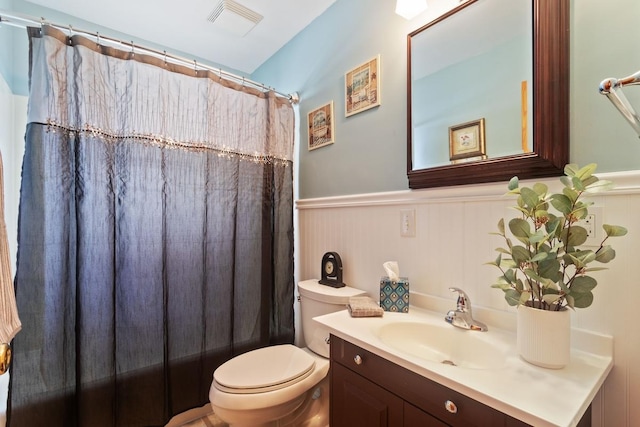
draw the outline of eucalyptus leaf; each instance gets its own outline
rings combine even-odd
[[[599,180],[587,186],[586,190],[590,193],[598,193],[608,191],[614,188],[614,184],[612,182],[604,180]]]
[[[603,227],[608,237],[618,237],[623,236],[627,234],[627,230],[625,227],[606,224],[604,224]]]
[[[522,239],[528,239],[531,233],[531,226],[526,220],[519,218],[515,218],[509,221],[509,228],[514,237],[515,237],[522,241]]]
[[[581,168],[580,168],[575,172],[575,176],[577,176],[580,180],[585,179],[591,177],[597,168],[597,164],[593,163],[590,163]]]
[[[530,209],[534,208],[539,205],[540,199],[540,195],[533,190],[527,187],[523,187],[520,192],[524,205]]]
[[[574,301],[573,303],[573,307],[578,308],[586,308],[590,306],[593,302],[594,297],[591,292],[587,292],[583,293],[570,294]]]
[[[566,187],[571,187],[572,183],[572,179],[570,177],[566,176],[561,176],[560,179],[561,183]]]
[[[583,244],[587,241],[588,235],[586,229],[580,226],[575,225],[570,227],[564,228],[561,235],[561,237],[566,247],[575,247]]]
[[[519,184],[519,181],[517,176],[513,176],[515,177],[512,177],[508,184],[508,190],[510,191],[515,189],[518,188]]]
[[[550,198],[551,205],[563,214],[569,214],[572,209],[572,203],[569,197],[564,194],[553,194]]]
[[[512,289],[510,290],[505,291],[505,299],[510,306],[516,306],[520,304],[520,293]]]
[[[585,190],[585,188],[583,184],[581,179],[578,177],[576,176],[572,178],[572,184],[575,189],[581,192]]]
[[[608,246],[603,246],[602,248],[597,251],[595,259],[599,262],[602,263],[607,263],[614,259],[615,259],[616,253],[614,249],[610,246],[606,245]]]
[[[586,205],[582,204],[578,207],[574,209],[571,213],[571,215],[575,218],[579,219],[583,219],[587,216],[588,212],[588,208]]]
[[[567,306],[574,310],[575,307],[574,302],[574,298],[570,295],[566,295],[565,297],[566,303],[567,301]]]
[[[587,191],[590,191],[590,187],[599,182],[599,179],[595,176],[591,176],[582,180],[584,186],[586,187]],[[609,181],[605,181],[605,185],[607,182]]]
[[[530,261],[533,262],[537,262],[545,260],[548,256],[549,255],[545,252],[539,252],[532,257]]]
[[[548,191],[548,187],[546,184],[542,183],[535,183],[532,188],[534,192],[540,196],[540,198],[544,198]]]
[[[549,236],[541,229],[534,233],[529,237],[529,241],[533,244],[544,242],[548,240]]]
[[[589,250],[583,250],[579,251],[573,252],[566,254],[573,258],[574,264],[580,268],[585,266],[592,261],[596,260],[596,255],[593,251]]]
[[[571,293],[582,293],[589,292],[595,288],[598,282],[593,278],[589,276],[577,276],[572,282],[570,289]]]
[[[566,186],[562,191],[562,194],[569,198],[570,203],[572,204],[576,202],[579,198],[580,197],[580,193],[570,186]]]
[[[569,177],[571,177],[575,176],[580,168],[577,164],[570,163],[572,164],[566,164],[564,170],[564,174]]]
[[[557,231],[559,230],[561,226],[561,222],[560,218],[553,216],[555,217],[549,217],[551,218],[545,225],[545,229],[549,235],[553,237],[557,235]]]
[[[520,294],[519,302],[520,304],[524,304],[530,299],[531,295],[530,293],[525,291]]]
[[[503,276],[506,281],[511,284],[512,282],[513,284],[516,280],[516,274],[514,269],[510,269],[504,272],[506,273]]]
[[[561,265],[560,261],[554,258],[552,259],[548,259],[542,262],[538,262],[538,268],[537,272],[539,276],[545,278],[554,282],[557,282],[562,276],[560,269]]]
[[[512,257],[515,263],[519,265],[520,264],[529,261],[531,257],[531,254],[529,250],[522,246],[514,246],[512,249]]]

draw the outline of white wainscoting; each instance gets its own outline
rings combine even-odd
[[[367,291],[374,298],[378,295],[380,277],[384,275],[382,264],[390,260],[398,261],[401,275],[409,277],[411,291],[451,300],[452,307],[455,301],[448,287],[460,287],[468,293],[473,306],[492,311],[513,311],[504,301],[502,293],[489,287],[500,274],[496,268],[484,264],[496,258],[495,248],[502,245],[500,238],[489,234],[495,230],[499,218],[510,218],[517,215],[510,207],[515,202],[511,196],[505,196],[506,183],[299,200],[296,202],[297,214],[297,280],[319,278],[321,256],[328,251],[337,251],[343,260],[345,284]],[[593,404],[593,426],[640,426],[640,418],[640,393],[640,332],[636,323],[640,308],[639,262],[633,257],[640,252],[640,171],[598,174],[599,178],[612,180],[616,185],[616,190],[590,197],[595,206],[602,206],[603,222],[626,226],[630,233],[624,238],[612,239],[610,243],[616,249],[617,257],[605,270],[594,274],[600,285],[594,290],[595,300],[591,307],[572,313],[572,327],[614,336],[615,366]],[[416,237],[401,237],[401,210],[414,209],[416,216]],[[557,179],[544,179],[552,190],[560,188]],[[563,399],[551,395],[531,398]]]

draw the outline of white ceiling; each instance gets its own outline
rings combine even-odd
[[[270,57],[337,0],[237,0],[235,1],[264,17],[246,36],[238,36],[207,19],[221,0],[105,0],[101,1],[81,0],[30,0],[30,2],[65,13],[96,24],[191,55],[249,74],[253,72]],[[91,28],[81,28],[87,31],[96,31]],[[63,25],[69,24],[64,22],[54,22]]]

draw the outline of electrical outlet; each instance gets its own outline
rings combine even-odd
[[[415,213],[415,209],[404,209],[400,211],[401,223],[401,234],[400,232],[401,237],[415,237],[416,233]]]
[[[602,240],[603,231],[602,226],[603,222],[603,212],[602,207],[592,206],[588,208],[589,214],[584,218],[576,223],[587,230],[587,239],[585,243],[586,246],[599,246]]]

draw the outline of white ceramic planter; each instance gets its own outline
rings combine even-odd
[[[522,305],[517,308],[517,346],[520,356],[529,363],[545,368],[560,369],[567,365],[570,359],[570,311],[565,308],[560,311],[550,311],[536,309]]]

